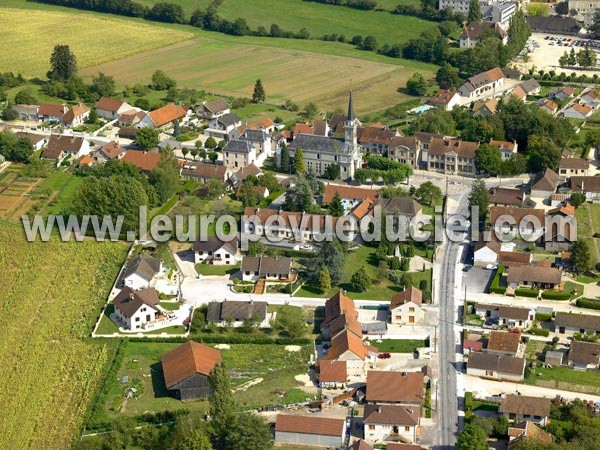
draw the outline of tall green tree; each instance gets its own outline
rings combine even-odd
[[[489,205],[487,188],[484,179],[475,179],[472,184],[472,188],[471,192],[469,196],[469,204],[471,208],[478,207],[479,229],[482,229],[485,224],[485,220],[487,215],[488,203]]]
[[[281,169],[284,172],[289,172],[291,166],[289,165],[291,164],[290,157],[290,153],[288,148],[285,142],[282,146],[281,151],[281,157],[280,161]]]
[[[448,63],[445,63],[441,65],[436,74],[436,81],[442,88],[446,89],[450,89],[454,88],[458,86],[460,82],[459,74],[458,70]]]
[[[255,190],[253,185],[245,181],[240,188],[239,198],[242,203],[243,207],[255,207],[259,205],[262,199],[258,192]]]
[[[548,168],[556,171],[561,157],[561,149],[553,140],[546,136],[533,135],[529,137],[527,148],[525,153],[528,159],[528,169],[532,172],[540,172]]]
[[[226,439],[226,450],[267,450],[272,448],[271,435],[268,426],[261,417],[250,413],[242,413],[235,416],[234,420],[230,425]]]
[[[488,437],[485,431],[480,427],[474,424],[469,423],[462,430],[458,437],[456,446],[457,450],[487,450],[488,446],[487,441]]]
[[[230,378],[224,363],[218,363],[212,370],[209,375],[208,380],[211,390],[209,401],[209,413],[211,417],[210,425],[213,437],[213,445],[216,450],[227,450],[227,436],[235,419],[236,404],[232,394]]]
[[[77,74],[77,61],[76,57],[68,45],[56,45],[50,58],[50,69],[47,73],[47,76],[51,81],[66,82]]]
[[[179,170],[176,162],[172,159],[163,159],[154,170],[153,169],[149,176],[149,181],[154,187],[158,196],[159,201],[163,203],[169,200],[177,191],[179,187]]]
[[[158,146],[159,140],[159,131],[153,128],[149,127],[143,127],[137,131],[135,142],[137,146],[145,150],[147,150]]]
[[[427,92],[427,83],[424,77],[420,72],[416,72],[407,80],[406,85],[407,92],[411,95],[418,96],[424,96]]]
[[[12,132],[5,131],[7,132],[0,132],[0,155],[4,156],[8,161],[19,162],[28,162],[33,153],[33,147],[30,141],[26,138],[20,138]]]
[[[253,92],[252,98],[252,102],[255,103],[261,103],[265,101],[265,91],[261,80],[260,78],[256,80]]]
[[[479,0],[470,0],[469,4],[469,8],[467,20],[469,23],[472,22],[477,22],[481,21],[481,8]]]
[[[331,279],[328,268],[326,266],[322,266],[319,272],[318,279],[318,286],[319,290],[322,294],[326,294],[331,288]]]
[[[317,255],[313,257],[312,262],[308,271],[309,279],[314,283],[318,283],[318,277],[321,267],[327,267],[331,279],[332,285],[337,285],[341,280],[344,274],[344,270],[345,254],[342,246],[340,242],[336,240],[331,241],[326,241],[321,247]]]
[[[343,216],[345,211],[340,194],[337,191],[328,207],[328,212],[333,216],[339,217]]]
[[[99,72],[97,76],[92,76],[91,90],[101,96],[109,97],[112,96],[115,90],[115,81],[113,77],[109,75]]]
[[[498,149],[489,144],[481,144],[477,150],[475,157],[475,165],[478,172],[488,174],[495,176],[501,171],[502,165],[502,157]]]
[[[373,280],[370,274],[367,269],[363,266],[354,273],[351,278],[351,284],[354,291],[359,292],[365,292],[373,284]]]
[[[574,267],[577,272],[584,272],[590,270],[592,267],[592,261],[589,247],[585,241],[580,239],[575,242],[570,246],[569,250],[571,253],[571,261]]]
[[[416,189],[415,194],[420,201],[425,204],[431,206],[441,201],[442,197],[442,192],[440,188],[435,186],[432,182],[428,181],[423,183]]]
[[[19,91],[15,96],[15,104],[25,104],[32,105],[37,104],[37,100],[30,88],[26,88],[24,89]]]
[[[306,172],[306,168],[302,149],[299,147],[295,150],[294,159],[294,164],[295,172],[298,174],[305,174]]]
[[[164,71],[160,70],[156,70],[153,74],[151,78],[151,85],[152,89],[157,90],[167,90],[172,87],[176,87],[176,81],[167,75]]]

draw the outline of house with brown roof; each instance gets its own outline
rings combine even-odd
[[[118,116],[118,127],[134,127],[139,124],[146,115],[146,112],[142,110],[135,108],[126,110]]]
[[[419,406],[409,405],[370,404],[365,406],[363,415],[364,434],[366,441],[373,444],[392,441],[397,441],[405,443],[415,443],[419,434],[421,409]]]
[[[389,159],[400,163],[409,165],[412,169],[418,169],[420,166],[422,145],[420,140],[415,136],[406,137],[404,136],[398,136],[393,138],[390,144],[387,157],[388,156]]]
[[[317,370],[317,377],[319,381],[319,388],[328,388],[335,389],[344,388],[348,381],[347,362],[343,360],[326,360],[322,359],[318,361],[316,366]]]
[[[462,33],[460,37],[460,48],[474,48],[482,40],[484,36],[495,35],[501,40],[504,45],[506,45],[508,41],[508,35],[507,33],[498,22],[486,21],[473,21],[464,25]]]
[[[579,103],[573,103],[567,108],[562,113],[563,117],[568,118],[583,120],[591,116],[594,110],[591,106],[578,104]]]
[[[488,201],[491,206],[501,206],[505,207],[512,206],[523,206],[525,199],[525,194],[522,190],[518,189],[501,187],[491,187],[488,191]]]
[[[292,268],[292,259],[288,257],[253,256],[245,256],[242,260],[241,267],[242,279],[245,281],[257,281],[264,278],[266,281],[289,282],[295,280],[295,273]]]
[[[586,201],[592,201],[600,199],[600,177],[592,176],[574,176],[570,178],[569,183],[572,191],[574,192],[583,193],[586,197]]]
[[[156,168],[160,162],[161,158],[161,154],[156,151],[128,150],[121,160],[124,162],[131,164],[135,166],[139,169],[144,172],[150,172]]]
[[[159,305],[160,301],[158,296],[158,292],[153,288],[146,288],[137,291],[128,286],[121,290],[113,300],[114,308],[114,312],[111,318],[121,327],[132,331],[136,330],[143,331],[147,329],[149,325],[163,317],[163,310]]]
[[[90,108],[82,103],[78,103],[70,108],[62,117],[62,123],[67,127],[73,128],[81,125],[88,119],[90,112]]]
[[[521,353],[521,336],[519,332],[510,332],[494,330],[489,334],[488,343],[486,349],[488,353],[504,355],[516,356]]]
[[[369,370],[367,376],[366,401],[370,404],[396,404],[420,406],[424,397],[424,374],[419,372],[381,371]]]
[[[250,164],[240,168],[240,169],[235,172],[231,174],[228,180],[228,184],[230,184],[232,188],[236,189],[234,188],[241,186],[241,184],[245,182],[248,177],[251,176],[259,177],[262,173],[261,169],[254,164]]]
[[[183,107],[169,102],[168,104],[147,113],[141,121],[134,126],[137,128],[141,128],[147,126],[159,129],[163,129],[173,124],[177,120],[181,122],[187,117],[188,111]]]
[[[242,258],[241,253],[238,247],[239,243],[237,237],[229,241],[223,241],[216,236],[209,236],[204,240],[198,239],[194,242],[193,247],[195,264],[206,263],[217,265],[234,265],[240,262]]]
[[[151,256],[146,253],[144,253],[128,263],[123,275],[123,281],[124,285],[133,289],[137,290],[149,287],[154,279],[162,270],[162,261]]]
[[[419,323],[423,318],[424,314],[422,308],[422,292],[417,288],[410,286],[403,291],[397,293],[392,296],[390,304],[390,323],[399,325]]]
[[[509,436],[508,450],[518,449],[523,441],[531,441],[543,444],[552,444],[552,435],[548,433],[530,421],[525,421],[514,425],[508,429],[508,438]]]
[[[125,156],[126,150],[120,146],[117,142],[113,140],[94,152],[92,156],[97,163],[105,163],[109,160],[120,160]]]
[[[519,382],[523,381],[526,360],[522,357],[516,357],[504,354],[498,354],[486,352],[470,352],[468,356],[467,367],[467,374],[482,378],[500,381],[508,381]]]
[[[488,117],[496,114],[498,106],[498,100],[495,98],[479,101],[474,103],[471,109],[473,114],[473,116],[477,116]]]
[[[323,447],[337,448],[343,445],[346,434],[346,420],[343,418],[334,418],[317,415],[304,416],[283,414],[277,414],[275,429],[275,442],[283,444],[300,445]]]
[[[548,113],[553,115],[557,113],[558,108],[558,104],[555,102],[549,99],[538,99],[540,100],[536,101],[536,106],[540,109]]]
[[[508,233],[514,233],[518,236],[530,239],[531,242],[540,240],[544,235],[546,218],[544,210],[535,208],[494,206],[490,208],[490,226],[496,234],[496,236],[502,236]]]
[[[532,182],[531,189],[530,197],[541,198],[545,200],[549,199],[551,195],[555,192],[558,186],[560,178],[558,174],[551,169],[547,167],[542,173],[538,173],[534,178]]]
[[[535,310],[531,308],[516,307],[503,305],[498,307],[498,314],[499,324],[510,328],[519,329],[528,329],[532,324],[535,319]]]
[[[38,151],[46,145],[47,141],[47,136],[41,134],[37,134],[29,132],[17,132],[15,133],[18,138],[23,138],[28,140],[31,144],[34,150],[34,151]]]
[[[347,450],[374,450],[372,446],[362,439],[356,439],[350,446],[345,449]],[[390,443],[389,445],[388,443],[388,449],[389,447]]]
[[[222,98],[218,98],[210,101],[204,101],[201,105],[197,106],[195,110],[196,114],[204,119],[209,120],[216,119],[231,112],[231,105],[227,101]]]
[[[106,97],[102,97],[95,105],[94,108],[98,116],[105,119],[109,120],[113,120],[118,118],[120,114],[128,110],[132,110],[132,106],[123,100]]]
[[[571,343],[567,358],[568,364],[576,369],[586,370],[587,369],[597,369],[600,362],[600,344],[593,342],[589,342],[573,340]]]
[[[218,326],[235,327],[235,328],[244,326],[249,319],[252,323],[252,325],[258,328],[269,328],[272,316],[268,311],[268,302],[249,300],[251,301],[234,301],[226,299],[222,301],[210,301],[207,306],[206,319],[207,323],[214,324]]]
[[[161,356],[161,363],[167,390],[180,400],[185,401],[209,397],[212,391],[208,379],[210,373],[216,365],[222,363],[222,357],[220,351],[193,341],[189,341]]]
[[[498,140],[492,140],[490,141],[490,145],[497,148],[499,150],[503,160],[509,160],[513,155],[517,154],[518,146],[517,142],[504,141]]]
[[[473,99],[473,98],[485,96],[490,97],[495,96],[498,88],[504,85],[505,75],[499,67],[497,67],[484,72],[480,73],[469,78],[458,88],[458,91],[461,96]]]
[[[357,320],[358,315],[353,300],[349,297],[341,289],[337,292],[325,302],[324,313],[324,319],[320,327],[323,340],[329,340],[337,334],[347,328],[349,322],[355,322],[359,325],[355,327],[351,327],[356,334],[362,337],[361,327]]]
[[[369,126],[357,129],[358,135],[358,142],[363,152],[376,153],[382,155],[386,155],[394,137],[401,135],[395,130],[391,130],[386,127],[373,126]]]
[[[41,158],[46,159],[55,160],[59,162],[64,158],[69,157],[77,159],[89,153],[90,145],[89,141],[82,137],[77,137],[69,135],[62,135],[52,134],[49,138],[45,148],[41,154]]]
[[[38,120],[48,123],[62,123],[62,118],[68,112],[68,107],[64,104],[59,105],[57,104],[40,104],[38,108],[37,115]]]
[[[322,199],[322,205],[329,205],[333,200],[336,194],[339,195],[343,206],[346,211],[353,209],[357,205],[366,199],[375,200],[379,197],[379,191],[375,189],[361,188],[343,185],[337,185],[328,183],[325,188]]]
[[[532,422],[537,425],[546,426],[550,413],[551,403],[550,399],[509,394],[503,398],[499,409],[499,413],[503,414],[509,421],[520,422],[527,420]]]
[[[511,289],[515,289],[521,286],[530,287],[536,289],[551,289],[560,288],[562,280],[562,270],[552,267],[542,267],[535,265],[537,266],[519,266],[511,268],[508,274],[507,279],[508,284]]]
[[[572,336],[576,333],[585,334],[587,333],[599,335],[600,333],[600,316],[561,312],[557,312],[555,318],[554,324],[555,328],[555,333],[564,334],[562,335]]]
[[[559,163],[559,175],[563,181],[567,178],[573,176],[587,176],[589,171],[590,163],[587,158],[562,158]]]
[[[361,335],[357,334],[349,328],[347,328],[336,334],[331,340],[330,346],[327,350],[325,355],[320,358],[319,361],[345,361],[346,365],[347,375],[349,379],[362,380],[368,368],[375,365],[377,357],[377,348],[367,345],[362,339]]]
[[[450,175],[474,176],[476,172],[474,160],[479,144],[475,142],[463,141],[459,139],[433,138],[430,143],[428,151],[422,150],[423,158],[427,163],[427,170]]]
[[[565,100],[573,97],[575,93],[574,88],[570,86],[561,86],[552,89],[549,94],[549,97],[552,99]]]
[[[201,183],[204,184],[212,180],[218,180],[224,182],[229,178],[231,171],[227,166],[209,163],[192,161],[185,161],[183,166],[181,169],[181,175],[184,180],[192,179]]]
[[[594,89],[590,89],[581,94],[580,99],[580,103],[586,106],[591,107],[594,111],[600,107],[600,92]]]
[[[446,111],[450,111],[456,106],[460,104],[460,96],[456,90],[457,89],[439,89],[433,96],[428,98],[427,103],[430,105]]]

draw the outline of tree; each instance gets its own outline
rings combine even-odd
[[[207,183],[206,191],[206,195],[208,198],[215,199],[221,197],[225,193],[227,188],[224,182],[217,180],[212,180]]]
[[[335,241],[328,241],[324,243],[316,256],[312,259],[312,263],[307,271],[310,280],[314,283],[318,283],[318,277],[321,267],[327,267],[330,275],[332,285],[337,285],[344,274],[344,263],[345,255],[342,246],[339,242],[334,240]]]
[[[424,96],[427,92],[427,83],[424,77],[420,72],[416,72],[407,80],[406,85],[407,90],[410,95],[419,96]]]
[[[469,196],[469,202],[470,208],[478,207],[478,213],[480,229],[485,225],[485,219],[487,214],[488,204],[488,194],[486,185],[484,180],[480,179],[475,179],[472,184],[472,190]]]
[[[294,164],[295,172],[298,174],[305,174],[306,170],[303,153],[302,148],[298,147],[295,152],[294,157]]]
[[[159,201],[163,203],[167,201],[177,192],[179,185],[179,170],[176,161],[168,158],[160,162],[156,168],[152,170],[148,177],[151,185],[153,185],[157,193]]]
[[[546,136],[533,135],[529,137],[527,147],[525,153],[528,159],[527,165],[530,172],[540,172],[548,168],[556,171],[561,157],[561,150],[554,140]]]
[[[300,113],[299,115],[306,120],[312,119],[318,112],[318,108],[315,103],[311,102],[309,102]]]
[[[378,47],[378,43],[377,39],[373,36],[369,35],[363,40],[361,45],[360,46],[361,50],[373,51],[377,51]]]
[[[343,216],[345,211],[340,194],[336,190],[336,192],[331,202],[328,207],[328,211],[332,216],[339,217]]]
[[[359,292],[364,292],[371,286],[373,281],[367,269],[363,266],[351,276],[351,284],[354,291]]]
[[[479,173],[486,173],[495,176],[501,171],[502,161],[502,157],[499,150],[495,147],[487,143],[485,144],[481,144],[477,150],[475,157],[475,164],[476,168]]]
[[[158,146],[159,140],[159,131],[153,128],[149,127],[143,127],[137,131],[135,142],[137,146],[145,150]]]
[[[460,84],[459,74],[458,70],[448,63],[444,63],[438,70],[436,74],[436,81],[442,88],[447,89],[451,89],[456,87]]]
[[[599,36],[600,34],[600,10],[596,10],[596,11],[593,17],[593,22],[588,28],[587,26],[588,30],[597,36]]]
[[[454,135],[456,131],[456,125],[451,112],[440,109],[434,108],[422,114],[420,114],[412,124],[411,129],[413,131],[418,131],[449,135]]]
[[[161,70],[156,70],[153,74],[151,80],[151,85],[152,89],[157,90],[167,90],[172,87],[176,87],[176,82],[171,77],[167,76],[165,72]]]
[[[173,131],[172,135],[175,137],[179,136],[181,133],[180,124],[178,119],[175,119],[174,124]]]
[[[480,22],[481,20],[481,6],[479,0],[470,0],[468,13],[467,20],[469,23],[472,22]]]
[[[427,205],[431,206],[438,203],[442,198],[442,192],[440,188],[435,186],[432,182],[428,181],[423,183],[416,189],[415,194],[419,200]]]
[[[11,121],[16,120],[19,116],[18,112],[13,108],[9,105],[2,113],[2,119],[6,121]]]
[[[252,102],[255,103],[261,103],[265,101],[265,94],[264,87],[263,87],[261,79],[260,78],[256,80],[253,92],[252,98]]]
[[[100,96],[109,97],[114,94],[115,86],[115,82],[113,76],[108,76],[101,72],[96,76],[92,76],[91,90],[96,93]]]
[[[331,288],[331,279],[328,268],[326,266],[322,266],[319,272],[318,281],[318,289],[322,294],[326,294]]]
[[[578,52],[577,57],[577,61],[579,65],[583,68],[590,68],[595,66],[597,58],[595,51],[591,50],[587,45],[586,47]]]
[[[582,193],[576,192],[572,194],[570,198],[570,203],[576,208],[580,208],[578,207],[585,203],[586,199],[585,195]]]
[[[52,81],[65,82],[75,76],[77,72],[77,61],[75,56],[71,51],[69,45],[55,45],[53,52],[50,58],[50,69],[47,73],[48,79]]]
[[[569,56],[567,52],[565,51],[561,57],[559,59],[559,66],[562,67],[568,67],[569,65]]]
[[[5,131],[7,132],[0,132],[0,155],[4,156],[8,161],[19,162],[28,162],[33,153],[33,147],[30,141],[26,138],[20,138],[12,132]]]
[[[248,245],[247,255],[250,256],[261,256],[266,252],[267,248],[262,242],[256,241],[258,242],[249,242]]]
[[[567,15],[569,12],[568,2],[564,1],[556,4],[554,10],[555,8],[555,12],[560,15]]]
[[[279,311],[274,322],[274,327],[280,335],[289,337],[295,339],[305,336],[306,328],[303,316],[302,309],[286,304]]]
[[[575,49],[572,47],[568,56],[568,66],[569,66],[573,67],[577,65],[577,56],[575,52]]]
[[[294,212],[311,211],[314,205],[313,192],[311,185],[305,177],[300,176],[296,185],[286,191],[285,197],[284,208],[285,210]]]
[[[217,143],[215,139],[211,136],[207,138],[204,144],[204,147],[211,150],[216,148],[217,147]]]
[[[481,427],[471,423],[469,423],[462,430],[458,437],[456,446],[457,450],[487,450],[488,446],[487,443],[488,437],[486,433]]]
[[[259,205],[262,199],[259,193],[255,190],[253,185],[245,181],[240,188],[239,199],[244,207],[255,207]]]
[[[325,172],[325,176],[329,179],[332,180],[336,180],[340,175],[340,169],[338,165],[336,164],[331,164],[329,165],[328,165]]]
[[[229,429],[226,436],[226,450],[245,450],[249,449],[258,450],[266,450],[272,448],[271,436],[268,425],[264,421],[262,417],[251,413],[242,413],[235,416],[233,422],[229,425]]]
[[[501,174],[510,176],[513,175],[519,175],[525,172],[527,165],[527,161],[524,155],[520,153],[512,154],[508,160],[503,161],[501,170]]]
[[[591,269],[592,265],[591,257],[589,248],[587,244],[584,240],[578,240],[572,244],[569,249],[571,253],[571,261],[574,267],[577,272],[584,272]]]
[[[209,375],[208,380],[211,390],[209,398],[209,413],[211,417],[210,424],[213,436],[213,443],[216,450],[227,449],[227,435],[235,418],[236,404],[231,389],[231,384],[229,375],[223,363],[218,363],[211,371]]]
[[[37,104],[37,100],[30,88],[26,88],[24,89],[19,91],[15,96],[15,104],[23,104],[32,105]]]
[[[98,122],[98,115],[94,107],[90,111],[89,115],[86,122],[89,124],[94,124]]]
[[[201,418],[194,414],[186,416],[178,420],[172,435],[170,438],[171,446],[174,450],[214,450],[210,442],[206,423]]]

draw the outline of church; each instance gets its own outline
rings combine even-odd
[[[356,170],[362,167],[362,156],[358,140],[358,128],[360,124],[359,120],[355,117],[353,107],[352,92],[350,90],[347,116],[343,122],[344,136],[343,140],[334,136],[301,133],[297,135],[289,146],[290,156],[294,157],[296,149],[300,148],[303,153],[307,172],[320,176],[325,175],[328,167],[333,164],[338,166],[340,170],[339,179],[354,179]]]

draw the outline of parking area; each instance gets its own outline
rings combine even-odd
[[[484,268],[472,266],[465,266],[470,268],[467,272],[463,271],[463,282],[466,287],[467,296],[470,294],[476,294],[485,292],[488,286],[496,272],[496,270],[489,270]]]

